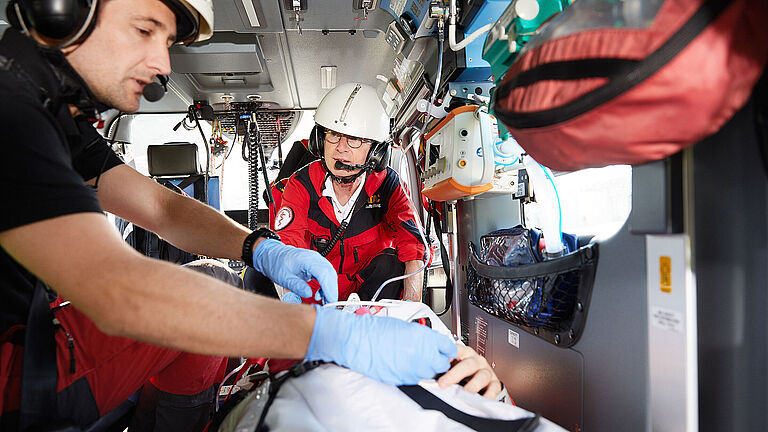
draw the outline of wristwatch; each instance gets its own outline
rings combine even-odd
[[[241,258],[246,265],[253,266],[253,249],[254,245],[259,238],[266,238],[280,240],[280,238],[278,234],[267,228],[258,228],[248,235],[243,242]]]

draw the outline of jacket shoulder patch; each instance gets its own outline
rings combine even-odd
[[[275,224],[274,226],[276,231],[279,231],[287,227],[293,221],[294,215],[293,210],[289,207],[282,207],[277,214],[275,218]]]

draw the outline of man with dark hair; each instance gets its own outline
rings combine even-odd
[[[334,309],[286,304],[243,291],[196,272],[142,256],[125,244],[103,214],[105,210],[159,234],[175,245],[196,254],[242,260],[289,290],[303,291],[311,278],[319,281],[322,296],[328,303],[338,299],[336,275],[329,263],[315,252],[284,245],[268,229],[251,232],[215,210],[189,198],[179,196],[124,165],[87,120],[109,106],[125,112],[137,111],[142,90],[158,75],[170,74],[169,48],[173,43],[203,40],[212,33],[213,9],[211,0],[175,0],[43,1],[11,0],[6,15],[13,26],[4,33],[0,48],[0,125],[5,136],[0,187],[4,192],[4,210],[0,215],[0,427],[4,430],[50,425],[54,421],[69,420],[83,428],[124,401],[151,377],[170,369],[188,352],[213,355],[295,357],[334,362],[389,383],[411,383],[447,370],[458,349],[450,339],[420,325],[371,316],[357,317]],[[60,299],[49,304],[49,294],[55,290]]]

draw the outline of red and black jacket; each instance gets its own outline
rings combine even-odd
[[[356,208],[343,235],[326,256],[339,274],[339,299],[344,300],[352,293],[357,291],[362,281],[358,274],[372,258],[385,249],[394,248],[400,261],[424,260],[425,248],[415,222],[415,215],[402,187],[398,174],[388,167],[385,171],[368,173],[359,200],[365,200],[365,204]],[[282,194],[274,225],[284,243],[302,248],[318,250],[319,239],[330,241],[340,226],[334,214],[333,205],[329,198],[322,195],[326,174],[320,162],[316,161],[300,170],[289,179]]]

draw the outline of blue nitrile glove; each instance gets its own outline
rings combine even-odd
[[[265,239],[258,243],[253,252],[253,268],[262,273],[277,284],[302,297],[312,297],[312,288],[306,283],[312,279],[316,279],[320,284],[323,300],[328,303],[338,302],[338,276],[330,262],[315,251],[293,247],[274,239]]]
[[[305,359],[331,361],[383,382],[396,385],[417,384],[421,379],[430,378],[449,369],[451,360],[457,356],[457,347],[448,336],[442,335],[427,327],[393,318],[368,315],[356,315],[331,308],[318,308],[312,336]]]
[[[288,303],[301,304],[302,302],[301,298],[296,294],[290,291],[286,291],[283,295],[281,299],[282,302]]]

